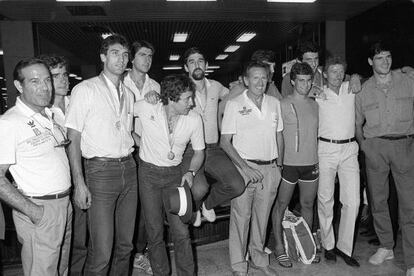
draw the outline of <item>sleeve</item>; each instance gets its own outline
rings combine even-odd
[[[143,107],[143,100],[137,101],[139,102],[134,103],[133,114],[134,112],[134,132],[138,134],[140,137],[142,134],[142,122],[140,117],[142,113]]]
[[[236,134],[237,130],[237,124],[236,119],[237,121],[237,116],[236,103],[232,101],[229,101],[226,105],[222,122],[222,125],[221,134]]]
[[[229,89],[220,84],[220,89],[221,87],[219,94],[219,99],[222,100],[229,94]]]
[[[14,126],[11,122],[4,120],[0,120],[0,164],[4,165],[11,164],[15,164],[16,162],[16,151],[17,139],[16,130]]]
[[[278,99],[276,102],[277,106],[278,118],[279,118],[277,128],[277,132],[279,132],[283,130],[283,120],[282,116],[281,109],[280,101]]]
[[[195,121],[195,128],[191,136],[191,143],[194,150],[203,150],[205,147],[204,137],[203,126],[202,120],[200,115],[197,114],[194,121]]]
[[[362,91],[356,95],[355,100],[355,122],[356,126],[360,126],[364,123],[365,119],[365,116],[362,107],[362,95],[364,91]]]
[[[74,129],[80,132],[84,129],[85,122],[90,109],[89,93],[89,89],[83,82],[73,88],[68,109],[65,122],[65,127]]]
[[[282,97],[285,97],[291,94],[292,94],[293,89],[292,85],[290,81],[290,76],[288,72],[283,78],[282,82],[281,91]]]
[[[158,82],[154,81],[153,80],[154,86],[154,90],[158,93],[160,94],[160,84]]]

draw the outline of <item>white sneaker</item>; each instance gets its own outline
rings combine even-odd
[[[407,269],[406,276],[414,276],[414,267],[410,267],[412,268]]]
[[[147,254],[143,254],[137,253],[135,256],[133,264],[133,267],[142,271],[149,275],[153,275],[152,269]]]
[[[204,202],[203,201],[202,208],[202,214],[206,219],[206,220],[210,222],[214,222],[216,219],[216,215],[214,209],[212,209],[208,210],[205,206]]]
[[[196,227],[200,227],[201,223],[201,212],[198,210],[196,213],[196,218],[194,222],[193,221],[193,226]]]
[[[386,260],[390,260],[394,258],[394,255],[393,250],[384,248],[379,248],[376,253],[369,258],[369,263],[376,265],[378,265],[382,263]]]

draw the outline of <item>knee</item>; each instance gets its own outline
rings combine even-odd
[[[232,197],[236,197],[240,195],[244,192],[245,188],[244,180],[236,178],[235,179],[231,179],[233,180],[229,183],[231,185],[228,185],[229,194],[233,195],[232,196]]]
[[[201,200],[206,194],[208,191],[208,185],[200,184],[202,183],[197,183],[195,182],[191,188],[192,195],[194,200],[197,201]]]
[[[289,204],[290,200],[285,199],[287,198],[282,198],[278,197],[276,200],[274,208],[274,211],[278,213],[279,214],[283,214]]]

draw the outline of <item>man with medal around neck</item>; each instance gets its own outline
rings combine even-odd
[[[71,165],[74,187],[74,202],[82,209],[87,209],[90,235],[85,271],[85,275],[128,275],[131,252],[133,248],[132,239],[134,231],[137,201],[137,183],[136,164],[132,156],[134,141],[132,137],[132,127],[134,95],[120,80],[129,60],[129,45],[123,36],[115,34],[103,40],[100,51],[100,58],[103,64],[103,70],[100,75],[84,81],[77,85],[72,91],[71,100],[66,116],[66,124],[69,138],[72,142],[69,148],[69,160]],[[81,157],[85,157],[85,175],[83,175]]]
[[[201,207],[202,213],[206,220],[211,222],[215,221],[216,216],[213,208],[222,204],[241,194],[244,190],[244,184],[242,178],[234,165],[223,150],[218,146],[219,136],[219,127],[221,123],[221,118],[218,118],[218,110],[222,100],[228,95],[229,90],[217,81],[205,78],[205,71],[208,66],[206,59],[200,49],[194,47],[189,49],[183,54],[184,63],[184,67],[189,76],[196,86],[194,111],[200,114],[203,120],[204,131],[206,146],[206,156],[204,166],[195,177],[192,189],[193,196],[196,203],[196,210]],[[183,171],[187,170],[192,153],[191,144],[187,148],[183,158]],[[210,187],[204,174],[204,171],[218,181]],[[200,211],[193,226],[199,226],[201,221]],[[209,189],[211,190],[203,203],[202,200]]]
[[[139,161],[139,189],[148,239],[148,246],[151,265],[154,275],[170,275],[170,269],[164,239],[164,219],[166,214],[173,241],[177,275],[195,275],[195,270],[188,225],[184,224],[179,217],[165,210],[167,198],[164,196],[164,192],[169,189],[181,186],[188,181],[189,187],[193,186],[193,179],[203,162],[204,158],[204,144],[203,127],[201,117],[193,110],[195,85],[186,75],[169,75],[161,83],[161,102],[154,104],[142,100],[134,104],[134,113],[138,127],[135,131],[140,136]],[[193,152],[187,172],[182,172],[180,165],[183,159],[184,150],[191,140]]]

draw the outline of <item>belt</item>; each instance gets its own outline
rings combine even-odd
[[[27,198],[33,199],[50,200],[63,198],[69,195],[70,193],[70,189],[67,189],[67,190],[61,193],[47,195],[41,196],[27,196]]]
[[[379,136],[378,138],[389,140],[399,140],[403,139],[412,138],[414,137],[414,134],[410,134],[410,135],[392,136]]]
[[[357,140],[355,139],[357,138],[353,137],[349,139],[339,140],[329,139],[321,137],[317,138],[321,141],[326,142],[328,142],[336,144],[343,144],[353,142]]]
[[[124,157],[116,158],[99,157],[94,157],[87,160],[93,161],[110,162],[121,162],[129,160],[133,156],[130,154]]]
[[[274,163],[275,161],[276,163],[276,159],[270,160],[269,161],[259,160],[246,159],[246,160],[254,163],[258,165],[269,165]]]

